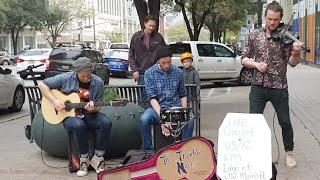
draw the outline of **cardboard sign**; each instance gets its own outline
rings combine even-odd
[[[272,167],[271,134],[270,130],[262,114],[228,113],[219,129],[218,150],[218,155],[217,174],[221,179],[232,180],[269,180],[272,176]]]

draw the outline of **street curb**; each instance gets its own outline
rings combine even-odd
[[[3,120],[0,121],[0,124],[7,123],[5,122],[10,122],[16,120],[29,116],[31,115],[29,114],[22,114],[24,115],[16,116],[16,117]]]

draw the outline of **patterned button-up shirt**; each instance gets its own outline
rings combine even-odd
[[[265,31],[265,28],[260,28],[249,35],[247,40],[245,44],[245,48],[242,57],[246,57],[253,58],[257,62],[264,61],[267,65],[267,72],[263,73],[254,68],[254,73],[252,81],[252,84],[270,88],[283,89],[288,87],[286,74],[287,70],[287,63],[288,63],[292,48],[292,44],[287,45],[276,39],[272,38],[267,38]]]
[[[165,71],[161,70],[158,66],[158,64],[156,64],[151,67],[145,72],[145,87],[148,100],[155,99],[159,102],[161,108],[174,107],[181,106],[180,102],[180,98],[186,97],[186,90],[183,77],[183,71],[175,66],[171,66],[171,68],[169,71]]]

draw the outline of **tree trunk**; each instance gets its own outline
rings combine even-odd
[[[223,42],[225,45],[226,41],[226,30],[224,30],[223,35]]]
[[[17,51],[18,40],[18,36],[19,35],[15,35],[15,29],[10,29],[11,37],[13,46],[14,54],[15,55],[16,55],[18,50]],[[18,32],[16,33],[18,34]]]
[[[220,40],[219,35],[220,34],[219,30],[215,29],[214,32],[214,36],[215,42],[219,42],[219,38]]]
[[[145,18],[148,14],[147,3],[143,0],[134,0],[134,2],[139,18],[140,25],[141,29],[144,29],[144,16]]]
[[[212,42],[214,39],[214,33],[212,28],[209,28],[210,34],[210,39],[208,39]]]
[[[160,5],[160,0],[148,0],[149,14],[153,15],[156,19],[156,27],[155,31],[158,31],[159,27],[159,21]]]

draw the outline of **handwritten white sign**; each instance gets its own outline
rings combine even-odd
[[[271,132],[262,114],[228,113],[219,129],[218,148],[218,152],[217,173],[221,179],[232,180],[269,180],[272,176]]]

